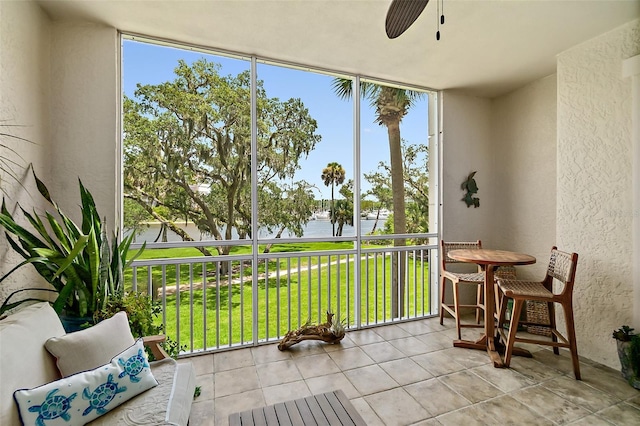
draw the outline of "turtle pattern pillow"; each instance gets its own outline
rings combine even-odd
[[[151,372],[141,338],[134,345],[114,357],[110,363],[89,371],[82,372],[35,388],[14,391],[14,398],[17,404],[21,420],[24,425],[51,426],[63,425],[68,426],[83,425],[104,414],[135,396],[158,384]]]

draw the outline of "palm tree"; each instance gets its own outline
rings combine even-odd
[[[326,186],[331,185],[331,212],[332,232],[332,236],[335,236],[335,219],[334,196],[334,190],[335,184],[341,184],[344,182],[346,173],[343,167],[339,163],[335,162],[330,162],[322,171],[321,178]]]
[[[335,205],[335,212],[334,216],[338,226],[336,236],[342,236],[344,225],[353,226],[353,203],[349,200],[336,200]]]
[[[393,207],[393,228],[395,234],[406,234],[405,194],[403,177],[404,173],[403,168],[400,127],[400,123],[417,100],[424,96],[424,93],[410,90],[380,85],[368,82],[361,82],[360,89],[362,97],[369,100],[371,105],[376,110],[376,122],[387,128],[389,141],[391,172],[391,183]],[[397,318],[404,310],[404,285],[398,285],[405,282],[406,263],[400,254],[397,256],[393,256],[392,267],[392,317]],[[332,85],[335,92],[340,98],[350,99],[353,93],[353,81],[349,79],[335,78]],[[407,241],[403,239],[394,239],[394,246],[405,246]]]
[[[336,200],[335,204],[335,216],[338,227],[336,234],[338,236],[342,236],[344,225],[354,226],[353,197],[353,179],[350,179],[341,187],[339,193],[345,198],[342,200]]]

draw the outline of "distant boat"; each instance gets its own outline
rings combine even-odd
[[[380,209],[379,212],[376,211],[368,213],[366,217],[367,220],[374,220],[378,219],[380,220],[384,220],[388,219],[389,215],[393,213],[386,209]]]
[[[330,212],[328,211],[321,211],[314,213],[314,215],[316,220],[329,220],[330,218]]]

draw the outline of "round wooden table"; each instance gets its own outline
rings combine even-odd
[[[465,340],[454,340],[454,346],[468,348],[486,350],[493,362],[494,366],[500,368],[505,366],[496,347],[496,343],[493,338],[495,331],[495,318],[494,269],[499,266],[516,265],[525,265],[534,264],[536,261],[535,257],[526,254],[508,251],[487,249],[461,249],[448,252],[448,256],[456,260],[480,265],[484,272],[485,276],[484,294],[485,306],[484,333],[479,339],[474,342]],[[523,351],[522,355],[531,356],[527,351]]]

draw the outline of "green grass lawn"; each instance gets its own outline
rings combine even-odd
[[[289,330],[297,328],[308,321],[314,323],[325,322],[325,310],[330,309],[349,327],[356,323],[354,268],[354,255],[350,254],[348,263],[342,254],[338,266],[338,255],[326,256],[307,256],[304,251],[352,249],[352,243],[314,243],[273,246],[271,253],[275,256],[267,261],[261,260],[258,266],[257,296],[258,339],[279,339]],[[170,290],[162,301],[160,290],[158,300],[166,306],[166,333],[190,350],[197,350],[253,342],[253,294],[250,261],[235,261],[226,262],[232,278],[230,283],[226,274],[216,274],[217,266],[212,263],[197,263],[193,268],[183,265],[177,271],[174,265],[165,265],[166,287]],[[360,320],[363,325],[391,319],[391,260],[378,255],[360,261],[362,287]],[[429,310],[428,267],[427,261],[409,259],[407,266],[408,287],[406,291],[405,315],[420,316]],[[138,290],[147,288],[150,271],[152,286],[161,287],[163,268],[155,266],[151,268],[139,268],[137,274]],[[146,259],[174,257],[195,257],[201,254],[196,249],[176,249],[146,250],[142,257]],[[250,254],[251,247],[240,247],[231,252],[236,255]],[[277,253],[300,252],[301,257],[281,258]],[[203,286],[203,271],[206,272],[207,285]],[[180,283],[181,291],[176,291],[176,282]],[[132,271],[128,270],[127,277],[132,279]]]

